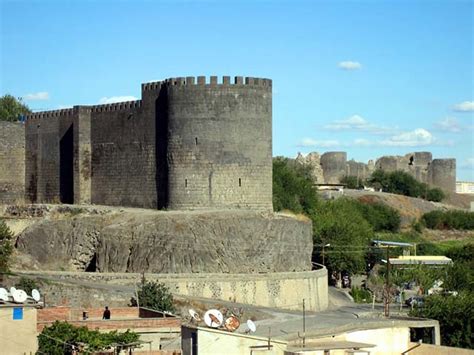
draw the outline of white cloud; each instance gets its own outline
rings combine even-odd
[[[474,159],[472,156],[471,158],[467,158],[460,166],[461,168],[466,169],[474,169]]]
[[[24,96],[23,99],[29,101],[49,100],[49,93],[47,92],[39,92],[35,93],[31,93]]]
[[[425,129],[421,128],[416,129],[411,131],[401,133],[393,136],[388,139],[379,142],[379,144],[384,146],[407,147],[412,147],[425,146],[433,144],[435,140],[433,136],[430,132]]]
[[[367,147],[372,145],[372,142],[367,139],[359,138],[360,139],[356,139],[353,141],[353,145],[356,146],[363,147]]]
[[[474,112],[474,101],[464,101],[464,102],[457,104],[453,106],[453,110],[459,112]]]
[[[344,70],[358,70],[362,68],[362,66],[359,62],[353,61],[343,61],[338,63],[339,68],[343,69]]]
[[[115,96],[111,97],[103,97],[99,100],[99,104],[107,104],[120,102],[133,101],[138,100],[136,97],[132,96]]]
[[[455,133],[461,132],[463,129],[462,125],[459,122],[456,118],[452,117],[446,117],[446,118],[435,123],[435,127],[440,130]]]
[[[339,146],[341,145],[339,141],[335,140],[315,140],[311,138],[305,138],[301,140],[301,141],[298,145],[298,147],[316,147],[327,148]]]
[[[323,126],[324,129],[335,131],[351,130],[355,130],[367,132],[374,134],[392,134],[398,129],[388,127],[375,125],[369,122],[363,117],[357,114],[356,114],[342,120],[336,120],[329,124]]]

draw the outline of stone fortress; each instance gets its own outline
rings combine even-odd
[[[384,156],[377,159],[375,163],[371,160],[367,163],[357,162],[352,159],[348,161],[346,152],[327,152],[319,155],[316,151],[303,156],[300,152],[296,158],[296,161],[301,164],[309,166],[311,171],[313,180],[319,184],[338,184],[344,176],[354,176],[358,178],[362,181],[370,177],[373,171],[380,169],[387,172],[391,172],[400,170],[408,173],[419,181],[442,189],[448,192],[456,192],[456,159],[433,159],[431,152],[417,152],[409,153],[403,156]]]
[[[198,76],[173,78],[141,85],[141,100],[104,105],[78,106],[68,109],[30,114],[24,123],[0,122],[0,205],[0,214],[6,216],[11,224],[18,220],[23,229],[17,234],[15,244],[18,252],[25,254],[43,272],[58,273],[65,277],[81,277],[107,275],[115,280],[121,272],[135,279],[144,272],[166,282],[174,293],[276,307],[295,308],[304,297],[310,310],[326,309],[328,303],[327,269],[312,270],[311,258],[313,246],[311,221],[290,214],[274,213],[272,206],[272,80],[248,77],[223,78]]]
[[[27,201],[35,203],[59,202],[70,204],[94,204],[176,210],[218,208],[240,208],[272,210],[272,82],[268,79],[235,77],[233,83],[227,75],[218,84],[218,78],[212,75],[207,83],[205,76],[168,79],[164,81],[142,84],[142,100],[95,106],[75,106],[70,109],[35,113],[27,116],[25,125],[1,123],[2,162],[6,161],[7,169],[0,173],[0,200],[14,200],[24,195]]]

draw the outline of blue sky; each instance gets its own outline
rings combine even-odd
[[[0,94],[10,93],[22,97],[34,110],[55,109],[80,104],[95,104],[121,98],[140,97],[140,83],[170,77],[193,75],[237,75],[273,78],[273,154],[294,157],[298,152],[346,150],[349,158],[362,161],[389,154],[403,154],[413,151],[431,151],[436,158],[457,158],[458,180],[474,180],[473,1],[118,1],[1,1]]]

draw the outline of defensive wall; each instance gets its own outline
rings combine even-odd
[[[25,174],[25,140],[24,125],[18,122],[10,122],[0,121],[0,202],[9,203],[20,202],[24,200],[24,192],[25,186],[23,177]]]
[[[307,310],[314,311],[325,310],[328,306],[328,294],[327,269],[321,265],[318,270],[298,272],[287,272],[256,274],[231,274],[205,273],[193,274],[189,273],[171,274],[161,274],[149,273],[145,274],[146,280],[154,280],[164,283],[173,294],[187,296],[209,298],[266,307],[275,307],[293,310],[301,310],[302,299],[305,299]],[[142,274],[132,273],[97,273],[46,271],[31,271],[25,272],[17,271],[22,275],[27,275],[31,277],[38,277],[91,287],[88,293],[94,293],[94,284],[101,293],[108,291],[112,295],[116,287],[124,293],[124,286],[129,286],[129,296],[133,294],[135,285],[141,280]],[[68,288],[62,288],[62,297],[67,297]],[[75,289],[70,287],[71,297],[74,297]],[[49,293],[53,293],[53,286],[49,285]],[[46,294],[47,299],[52,300],[53,295]],[[125,303],[130,300],[125,298]]]
[[[419,181],[441,188],[446,191],[451,192],[456,192],[456,160],[451,158],[445,159],[433,159],[431,152],[415,152],[409,153],[403,156],[383,156],[377,159],[374,163],[371,159],[367,164],[350,160],[348,162],[346,152],[327,152],[320,155],[316,152],[312,152],[305,156],[298,154],[296,161],[302,164],[310,167],[314,181],[320,184],[330,184],[339,183],[342,177],[347,176],[352,176],[356,177],[362,181],[370,177],[374,170],[379,169],[387,172],[400,171],[407,172]]]
[[[53,202],[95,204],[153,208],[182,209],[231,208],[272,209],[272,83],[269,79],[234,77],[224,76],[220,82],[217,76],[169,78],[163,81],[142,84],[142,100],[103,105],[78,106],[68,109],[34,113],[26,117],[24,137],[18,128],[17,138],[11,136],[6,142],[18,145],[19,152],[26,137],[24,173],[17,168],[13,157],[3,156],[9,149],[2,146],[0,155],[9,168],[8,176],[2,178],[0,188],[4,190],[20,176],[24,176],[26,199],[35,203]]]

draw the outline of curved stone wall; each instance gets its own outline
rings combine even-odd
[[[447,191],[456,192],[456,159],[434,159],[431,164],[430,167],[431,184],[439,187]]]
[[[217,77],[211,77],[211,82],[206,85],[204,77],[199,77],[196,85],[191,77],[184,81],[177,79],[168,84],[168,135],[169,209],[177,209],[219,207],[235,207],[272,209],[272,123],[272,104],[271,81],[266,79],[248,78],[245,83],[238,76],[232,85],[229,78],[225,76],[222,84],[217,84]]]
[[[325,182],[330,184],[335,183],[335,184],[340,183],[341,178],[345,175],[346,171],[347,153],[345,152],[327,152],[322,154],[320,160],[323,171],[324,177]]]

